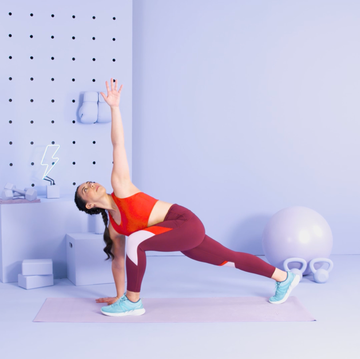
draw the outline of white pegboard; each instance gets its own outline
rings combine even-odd
[[[2,5],[0,14],[1,32],[1,71],[0,102],[2,113],[0,119],[0,149],[1,153],[0,170],[0,189],[8,182],[12,182],[19,188],[34,186],[40,190],[49,183],[42,179],[45,167],[40,164],[46,146],[53,143],[61,146],[56,155],[60,160],[49,174],[61,188],[61,194],[73,193],[77,185],[88,180],[100,182],[111,192],[110,180],[112,165],[112,149],[110,135],[110,124],[81,124],[78,119],[78,111],[82,104],[83,93],[87,91],[106,92],[105,81],[116,77],[124,86],[120,106],[124,124],[127,154],[131,166],[132,150],[132,0],[108,1],[106,6],[100,6],[98,1],[77,2],[66,0],[59,2],[52,2],[16,0]]]

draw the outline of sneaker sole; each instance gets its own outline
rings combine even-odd
[[[142,309],[138,309],[130,311],[119,313],[111,313],[105,312],[101,310],[101,311],[104,315],[117,317],[122,316],[129,316],[127,315],[135,316],[139,316],[144,314],[145,313],[145,309],[143,307]]]
[[[269,300],[270,303],[273,304],[281,304],[285,302],[288,298],[291,292],[299,283],[301,278],[299,277],[301,276],[296,275],[290,286],[289,286],[288,290],[285,295],[284,298],[279,301],[273,302]]]

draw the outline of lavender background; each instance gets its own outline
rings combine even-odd
[[[266,223],[273,214],[285,207],[297,205],[309,207],[317,211],[328,221],[334,236],[333,253],[355,254],[360,252],[359,227],[359,130],[360,51],[358,47],[360,3],[355,1],[191,1],[139,0],[133,2],[133,179],[139,187],[157,197],[187,206],[203,219],[209,235],[235,249],[262,255],[261,235]]]
[[[115,49],[124,62],[122,67],[115,66],[130,93],[123,96],[123,113],[128,133],[133,133],[133,179],[140,188],[160,198],[189,206],[203,219],[209,234],[232,248],[259,254],[261,232],[271,215],[288,205],[304,205],[318,211],[327,219],[334,233],[334,253],[359,254],[359,202],[358,137],[359,49],[358,45],[360,5],[358,1],[285,1],[277,0],[233,1],[173,0],[69,1],[14,0],[1,5],[1,44],[8,44],[8,11],[22,17],[22,27],[16,27],[17,34],[26,34],[30,11],[36,15],[35,29],[44,37],[48,33],[42,29],[51,19],[48,14],[56,13],[57,38],[64,39],[66,57],[61,46],[56,52],[64,59],[74,50],[69,44],[74,29],[83,40],[94,31],[91,15],[95,14],[105,24],[96,28],[97,34],[104,39],[114,34],[125,43]],[[318,321],[305,323],[130,324],[32,323],[46,298],[96,298],[114,295],[114,284],[75,286],[66,278],[56,279],[54,286],[25,291],[15,283],[0,283],[0,357],[51,358],[95,358],[118,355],[131,358],[239,358],[278,358],[284,353],[294,359],[309,357],[358,358],[359,319],[358,296],[359,255],[333,255],[334,267],[327,284],[315,284],[311,276],[305,277],[293,293]],[[150,257],[142,292],[143,298],[268,297],[274,294],[274,283],[266,278],[228,268],[205,265],[182,256],[168,257]],[[27,161],[39,153],[29,151],[29,141],[35,138],[35,142],[63,139],[73,140],[73,133],[58,130],[69,126],[60,119],[72,121],[73,108],[67,106],[57,112],[55,131],[51,125],[49,108],[39,104],[39,131],[7,131],[8,119],[5,113],[9,92],[8,53],[2,45],[0,94],[2,110],[0,138],[1,161],[0,182],[1,187],[11,175],[22,180],[18,188],[37,180],[29,175],[29,167],[11,172],[7,160],[14,153],[16,161]],[[100,180],[108,171],[108,132],[105,127],[78,127],[78,149],[61,144],[64,157],[53,171],[63,188],[73,189],[72,182],[81,180],[84,175],[96,173],[91,161],[96,160]],[[9,242],[16,253],[26,250],[23,259],[59,251],[60,234],[48,236],[53,224],[46,218],[38,216],[27,236],[9,236]],[[67,68],[57,69],[62,85],[48,93],[66,101],[82,91],[96,90],[100,80],[91,84],[92,73],[106,80],[113,72],[110,66],[89,67],[79,61],[76,70],[78,88],[69,88]],[[86,220],[73,210],[58,212],[70,217],[71,231],[86,231]],[[121,23],[125,26],[107,30],[105,18],[114,14],[129,14]],[[112,58],[114,47],[98,41],[95,55],[100,59]],[[74,13],[82,25],[76,29],[61,21]],[[79,59],[87,60],[93,56],[91,48],[77,47]],[[34,61],[31,66],[44,78],[53,75],[50,67],[36,67]],[[25,62],[14,65],[15,77],[27,76]],[[33,88],[22,87],[19,93],[27,102]],[[25,45],[18,50],[28,59],[32,51]],[[24,223],[24,215],[12,220],[7,226]],[[74,155],[83,164],[70,171]],[[47,48],[39,42],[35,49],[37,57]],[[19,136],[10,151],[10,133]],[[63,197],[61,207],[70,206],[71,199]],[[31,250],[21,244],[33,243]],[[91,145],[96,133],[97,146]],[[41,239],[39,225],[44,225]],[[100,157],[99,146],[105,149]],[[15,108],[23,111],[23,104]],[[56,208],[56,201],[48,204]]]
[[[1,62],[1,101],[3,112],[1,123],[1,186],[11,180],[20,188],[34,184],[39,188],[45,184],[37,177],[43,168],[38,164],[45,146],[54,140],[61,145],[60,161],[52,173],[65,194],[72,196],[74,185],[90,179],[109,184],[111,165],[109,125],[72,125],[84,91],[104,90],[102,83],[111,76],[118,77],[128,91],[123,94],[122,105],[129,157],[133,170],[133,180],[139,188],[158,198],[187,206],[201,217],[210,236],[233,249],[262,255],[261,234],[272,214],[288,206],[306,206],[318,211],[328,221],[334,236],[333,254],[356,254],[360,252],[359,223],[358,117],[359,69],[360,52],[358,44],[360,4],[353,1],[253,1],[167,1],[163,0],[111,2],[102,8],[96,1],[82,2],[45,3],[17,1],[3,6],[2,16],[4,49]],[[47,227],[40,218],[34,225]],[[74,53],[77,57],[76,66],[70,60]],[[48,80],[55,73],[56,85]],[[35,105],[31,108],[30,98],[35,98]],[[15,59],[9,62],[10,49]],[[49,60],[54,52],[56,63]],[[31,118],[35,119],[35,127],[29,123]],[[36,81],[28,81],[34,73]],[[55,43],[49,38],[55,33]],[[39,250],[39,257],[46,254]]]

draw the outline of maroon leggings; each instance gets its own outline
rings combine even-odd
[[[126,266],[127,274],[127,290],[135,292],[140,292],[142,280],[146,269],[146,251],[161,251],[165,252],[180,251],[186,256],[195,260],[219,266],[223,265],[236,267],[241,270],[271,278],[276,268],[254,255],[245,253],[232,251],[214,240],[205,234],[205,230],[203,224],[197,216],[189,210],[181,206],[174,204],[170,209],[163,222],[156,225],[134,233],[128,237],[127,246]]]

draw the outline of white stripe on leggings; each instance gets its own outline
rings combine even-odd
[[[126,246],[126,253],[130,260],[136,265],[138,265],[138,259],[137,250],[139,245],[146,240],[154,236],[154,234],[148,231],[144,230],[140,230],[131,234],[128,238]]]

